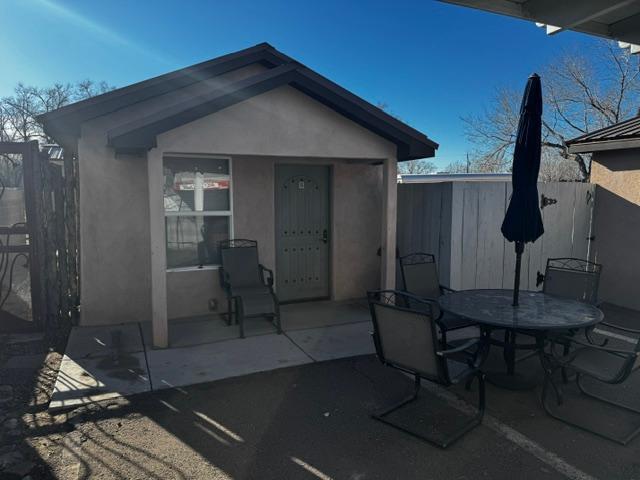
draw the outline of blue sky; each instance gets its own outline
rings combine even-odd
[[[0,96],[9,94],[17,82],[40,85],[85,79],[104,80],[118,87],[265,41],[373,103],[385,102],[391,112],[440,143],[435,162],[441,167],[464,157],[471,147],[465,139],[461,116],[481,112],[489,103],[495,89],[502,86],[522,88],[531,72],[539,70],[562,52],[588,48],[596,42],[593,38],[570,32],[548,37],[531,23],[432,1],[274,1],[155,0],[151,1],[110,0],[106,1],[70,0],[0,0]]]

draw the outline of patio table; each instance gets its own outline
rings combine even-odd
[[[503,346],[507,368],[507,372],[487,372],[488,380],[499,386],[512,389],[523,389],[532,388],[536,384],[515,371],[515,349],[520,348],[541,351],[549,334],[554,331],[559,332],[593,326],[603,320],[603,313],[595,306],[538,292],[528,291],[521,291],[519,305],[513,306],[513,291],[509,289],[483,289],[458,291],[440,296],[439,301],[442,310],[477,323],[486,339],[492,344]],[[523,332],[536,338],[535,344],[521,346],[516,344],[516,332]],[[497,329],[504,329],[506,333],[504,343],[491,338],[491,332]]]

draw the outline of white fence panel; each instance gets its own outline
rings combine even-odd
[[[436,254],[442,283],[456,289],[491,288],[510,288],[513,283],[515,263],[514,245],[503,238],[500,229],[512,190],[510,182],[445,182],[422,184],[400,184],[398,195],[398,247],[401,255],[419,251]],[[548,258],[559,257],[589,258],[594,202],[594,185],[579,183],[539,183],[540,197],[557,201],[546,205],[541,209],[546,233],[533,244],[527,244],[522,264],[521,285],[523,289],[535,289],[537,272],[543,272]]]

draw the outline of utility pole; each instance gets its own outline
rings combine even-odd
[[[469,171],[470,165],[469,159],[469,155],[467,151],[466,156],[466,172],[468,175]]]

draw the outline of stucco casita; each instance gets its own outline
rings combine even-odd
[[[275,169],[278,164],[321,164],[330,167],[330,298],[338,300],[363,296],[368,289],[393,286],[395,258],[396,161],[432,155],[438,144],[263,43],[255,47],[193,67],[187,73],[175,72],[110,93],[106,97],[44,116],[43,124],[66,148],[76,151],[79,159],[80,209],[81,325],[97,325],[153,321],[155,346],[167,346],[167,319],[182,319],[211,313],[210,300],[215,299],[220,313],[226,306],[215,266],[167,270],[163,189],[163,157],[170,155],[228,158],[231,166],[232,236],[258,240],[261,262],[275,270]],[[194,68],[212,77],[194,81]]]
[[[332,200],[333,210],[332,297],[338,299],[357,297],[378,286],[380,260],[376,253],[380,243],[382,196],[382,161],[395,158],[395,146],[303,94],[289,87],[282,87],[170,131],[158,136],[158,146],[149,152],[146,157],[116,154],[104,145],[105,124],[109,119],[101,119],[100,124],[83,126],[83,135],[79,143],[81,216],[82,323],[88,325],[147,320],[151,318],[151,237],[158,239],[159,257],[163,257],[164,235],[161,189],[155,192],[160,229],[150,232],[149,185],[151,181],[162,187],[162,158],[167,153],[211,155],[231,158],[234,214],[233,219],[234,237],[258,239],[262,261],[273,268],[275,261],[274,230],[274,164],[279,163],[318,163],[332,166],[333,176]],[[166,285],[168,318],[184,318],[210,313],[207,302],[213,298],[224,304],[216,269],[168,272]],[[166,258],[156,258],[159,270],[166,270]]]

